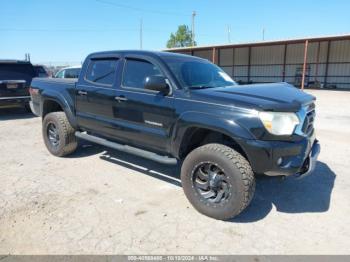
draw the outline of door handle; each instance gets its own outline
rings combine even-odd
[[[82,90],[79,90],[78,93],[80,95],[87,95],[87,92]]]
[[[116,96],[115,99],[116,100],[119,102],[125,101],[129,100],[124,96]]]

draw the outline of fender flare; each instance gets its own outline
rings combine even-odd
[[[74,101],[73,100],[69,98],[67,101],[67,98],[61,93],[56,91],[50,90],[49,92],[45,91],[41,94],[42,98],[40,108],[42,117],[43,116],[44,108],[44,103],[49,100],[53,101],[59,104],[65,113],[70,124],[75,128],[77,127],[77,121],[75,116],[73,112]]]
[[[236,123],[233,119],[229,119],[221,118],[216,115],[200,112],[192,111],[183,113],[177,120],[175,124],[172,136],[172,147],[173,151],[172,154],[179,158],[181,145],[184,138],[185,132],[191,128],[201,128],[210,130],[221,133],[229,137],[230,137],[242,147],[240,140],[245,139],[254,139],[251,133],[245,128]]]

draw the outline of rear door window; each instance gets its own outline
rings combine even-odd
[[[94,83],[106,85],[111,86],[114,84],[116,77],[116,72],[119,59],[100,59],[98,60],[91,60],[86,75],[86,80],[87,80]]]
[[[157,66],[156,66],[149,62],[144,60],[132,59],[126,59],[123,75],[123,79],[122,83],[123,87],[127,87],[143,89],[144,87],[145,81],[147,77],[152,76],[161,76],[163,75]]]

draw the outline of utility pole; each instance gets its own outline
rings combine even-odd
[[[265,41],[265,28],[263,28],[262,31],[262,40]]]
[[[192,46],[196,45],[195,44],[195,19],[196,13],[197,12],[193,11],[192,16],[192,31],[191,29],[192,37]]]
[[[140,22],[140,50],[144,49],[143,48],[143,20],[141,17]]]
[[[228,24],[227,29],[228,44],[229,43],[231,43],[231,28]]]

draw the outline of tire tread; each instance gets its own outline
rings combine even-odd
[[[217,143],[210,143],[199,147],[190,152],[184,161],[181,173],[181,178],[185,192],[187,197],[197,210],[204,214],[217,219],[225,220],[233,218],[242,212],[250,203],[254,195],[255,189],[255,177],[251,167],[247,159],[243,157],[240,153],[236,151],[232,148],[226,145]],[[236,201],[235,204],[229,206],[219,211],[211,211],[206,207],[201,205],[199,201],[195,199],[195,195],[191,191],[189,184],[188,184],[190,180],[188,172],[196,165],[196,161],[200,161],[202,155],[208,157],[211,155],[215,155],[220,158],[235,170],[234,176],[241,181],[239,188],[240,195],[239,199],[231,201]]]
[[[254,174],[248,161],[239,153],[232,148],[222,144],[208,144],[201,147],[200,146],[200,150],[210,150],[221,153],[226,156],[229,160],[233,162],[239,170],[240,170],[245,187],[244,190],[245,194],[244,196],[244,200],[241,204],[239,213],[243,211],[247,207],[251,201],[254,195],[255,189],[255,179]]]
[[[56,120],[58,123],[63,135],[62,141],[64,141],[63,145],[57,153],[56,155],[61,157],[64,156],[68,155],[72,153],[76,150],[77,146],[77,139],[75,135],[75,130],[70,124],[64,112],[52,112],[45,116],[44,122],[46,118],[52,118]]]

